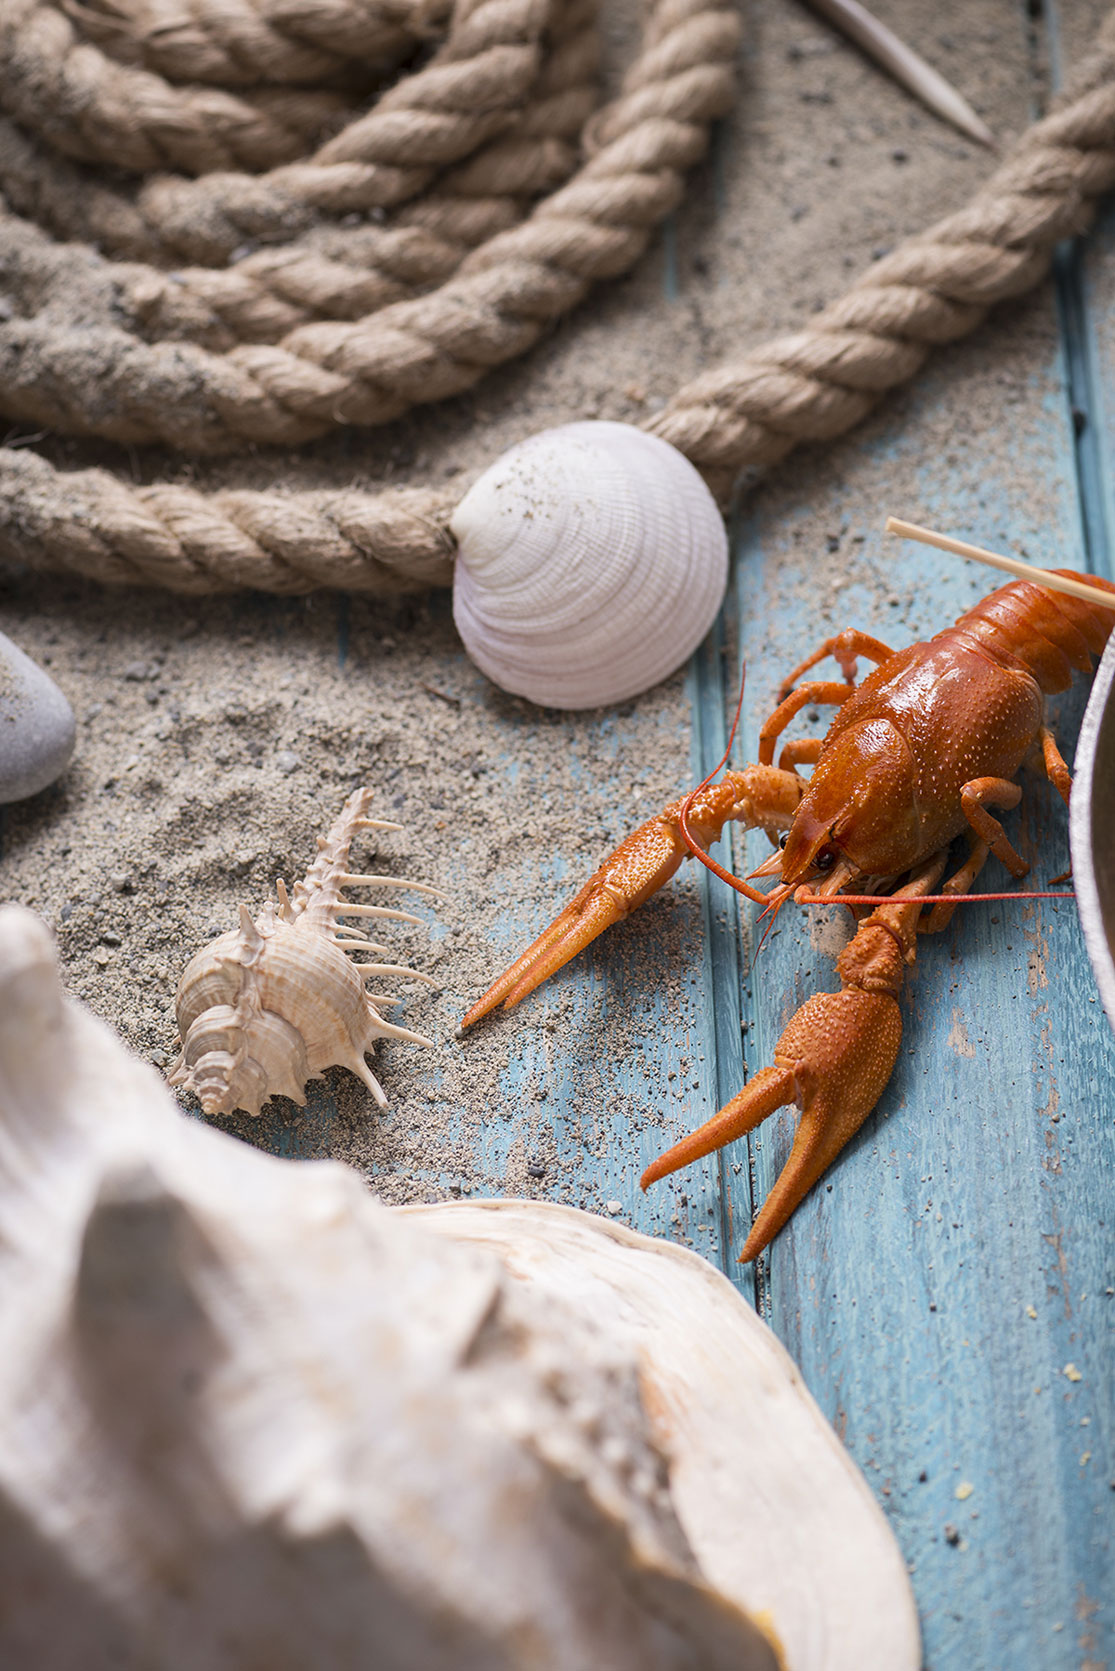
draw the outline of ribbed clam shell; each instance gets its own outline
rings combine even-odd
[[[728,552],[724,524],[712,496],[696,469],[670,444],[625,424],[591,421],[540,432],[508,451],[474,484],[455,512],[450,525],[459,545],[454,584],[454,618],[467,651],[484,673],[503,689],[551,707],[578,710],[621,701],[651,687],[679,667],[697,647],[715,619],[727,582]]]

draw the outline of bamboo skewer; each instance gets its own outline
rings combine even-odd
[[[1108,592],[1099,586],[1066,577],[1015,558],[1004,556],[888,515],[885,526],[885,531],[982,563],[1051,590],[1065,593],[1115,612],[1115,592]]]
[[[806,0],[813,10],[828,20],[932,111],[969,137],[990,148],[995,146],[995,136],[959,92],[941,75],[856,0]]]

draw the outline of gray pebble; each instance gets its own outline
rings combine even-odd
[[[6,637],[0,633],[0,804],[17,801],[35,794],[55,780],[65,768],[74,750],[75,722],[69,703],[51,679]]]
[[[285,774],[293,772],[301,763],[298,755],[290,750],[282,750],[277,754],[275,763],[279,770]]]

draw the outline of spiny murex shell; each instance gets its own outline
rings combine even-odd
[[[29,911],[0,908],[0,1432],[0,1665],[45,1671],[587,1671],[776,1671],[777,1655],[764,1631],[703,1580],[670,1502],[663,1457],[646,1429],[636,1360],[551,1295],[537,1304],[489,1250],[452,1244],[374,1202],[356,1175],[335,1163],[278,1161],[180,1114],[158,1078],[81,1006],[63,999],[48,933]]]
[[[571,424],[540,433],[509,450],[476,482],[455,510],[450,526],[459,544],[454,581],[454,619],[468,653],[485,674],[503,689],[551,707],[579,710],[624,700],[666,678],[696,649],[715,619],[727,582],[728,552],[725,526],[710,492],[694,466],[667,442],[625,424],[592,421]]]
[[[387,1106],[385,1093],[364,1059],[379,1038],[394,1038],[432,1047],[433,1040],[386,1021],[379,1008],[399,1002],[387,994],[367,994],[364,983],[369,974],[399,976],[434,986],[439,983],[419,971],[397,964],[352,962],[353,951],[381,955],[387,950],[340,921],[351,916],[420,922],[411,913],[345,900],[342,890],[355,886],[400,887],[443,897],[425,884],[391,876],[350,874],[347,867],[354,834],[363,829],[398,830],[400,825],[367,817],[372,791],[362,787],[351,796],[327,836],[318,838],[318,858],[290,896],[280,880],[277,902],[269,902],[255,922],[242,906],[239,927],[222,935],[198,952],[183,971],[177,994],[177,1019],[183,1050],[169,1073],[170,1083],[194,1092],[207,1115],[240,1109],[257,1116],[266,1098],[280,1093],[303,1105],[307,1081],[332,1065],[344,1065],[363,1080],[381,1107]]]

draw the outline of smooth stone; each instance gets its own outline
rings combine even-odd
[[[66,767],[73,752],[75,740],[75,717],[63,693],[48,675],[5,636],[0,633],[0,804],[21,800],[36,793],[54,781]]]

